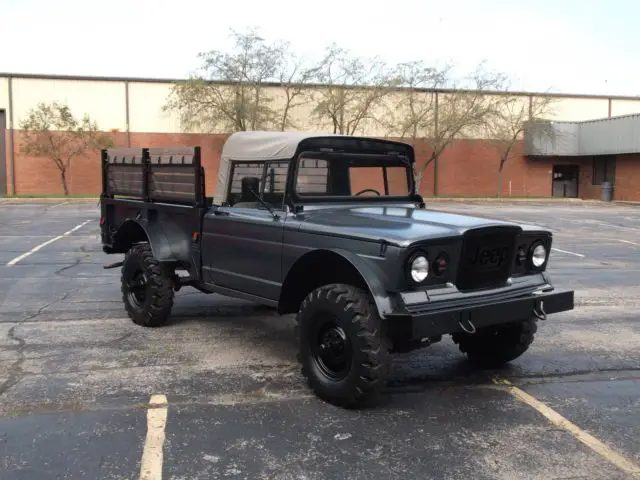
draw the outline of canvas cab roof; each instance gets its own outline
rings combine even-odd
[[[290,159],[294,156],[300,142],[308,138],[325,137],[346,137],[342,135],[327,133],[291,132],[266,131],[244,131],[232,133],[226,141],[222,150],[222,158],[226,158],[232,160],[267,160]]]
[[[231,163],[235,161],[253,161],[290,160],[295,156],[301,142],[308,139],[317,138],[337,139],[342,138],[353,140],[358,139],[401,145],[405,148],[412,146],[403,143],[385,139],[369,137],[360,137],[322,132],[303,132],[295,131],[291,132],[271,131],[243,131],[235,132],[228,137],[222,149],[219,166],[215,194],[215,202],[225,201],[231,172]]]

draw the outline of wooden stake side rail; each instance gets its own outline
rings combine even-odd
[[[166,202],[198,206],[206,205],[204,194],[204,170],[201,164],[201,148],[195,147],[155,148],[111,148],[102,151],[103,196],[109,198],[124,198],[142,200],[148,202]]]

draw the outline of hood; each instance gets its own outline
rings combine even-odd
[[[376,240],[383,240],[399,246],[407,246],[417,241],[430,239],[460,236],[466,231],[473,228],[506,225],[518,225],[503,221],[401,206],[365,206],[361,207],[332,207],[306,211],[296,216],[301,223],[299,229],[303,231],[316,232],[324,234],[333,233],[338,235]]]

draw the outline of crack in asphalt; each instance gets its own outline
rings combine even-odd
[[[26,322],[40,315],[49,307],[57,303],[64,301],[70,295],[80,289],[73,289],[41,307],[34,313],[22,319],[9,329],[7,336],[10,340],[17,343],[17,353],[18,357],[15,362],[9,366],[7,380],[0,385],[0,397],[18,383],[23,376],[22,364],[24,363],[25,359],[24,349],[26,345],[26,341],[16,334],[16,329]]]
[[[30,343],[29,346],[34,347],[35,346],[49,348],[92,348],[99,347],[116,346],[131,336],[133,333],[128,333],[114,339],[106,341],[97,341],[93,342],[87,341],[74,341],[56,345],[52,347],[51,344],[39,343]],[[27,346],[19,345],[11,345],[9,346],[4,346],[2,350],[9,351],[18,350]],[[43,358],[48,355],[41,355],[37,357],[26,357],[29,358]]]
[[[60,275],[63,271],[71,269],[79,265],[81,260],[79,257],[75,259],[74,263],[66,265],[61,268],[60,268],[53,273],[56,275]]]
[[[268,381],[258,385],[252,390],[221,393],[212,395],[199,395],[186,397],[178,396],[172,399],[171,403],[174,408],[200,406],[246,404],[257,405],[268,403],[283,403],[308,400],[316,397],[301,382],[286,386],[294,388],[268,389],[275,384]],[[65,401],[48,403],[44,405],[40,402],[32,404],[23,404],[18,408],[7,408],[3,414],[19,415],[27,413],[54,413],[75,412],[122,411],[142,409],[148,408],[146,404],[133,403],[115,404],[111,402],[104,404],[94,401],[90,404],[83,404],[81,408],[77,406],[70,408],[65,405]],[[450,382],[446,385],[439,384],[438,388],[493,389],[501,390],[503,388],[487,381],[470,384],[458,384]],[[392,388],[387,388],[383,395],[395,395],[399,393],[407,395],[424,393],[426,389],[404,390],[399,390]],[[33,406],[37,406],[37,412],[30,411]],[[584,383],[599,381],[585,379]],[[612,381],[625,379],[613,379]]]

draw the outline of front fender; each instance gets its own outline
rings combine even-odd
[[[385,275],[383,271],[376,265],[366,260],[354,253],[343,249],[335,249],[333,248],[328,250],[343,257],[347,261],[359,272],[369,289],[377,308],[379,315],[383,318],[392,312],[393,308],[391,298],[388,294],[383,282]]]

